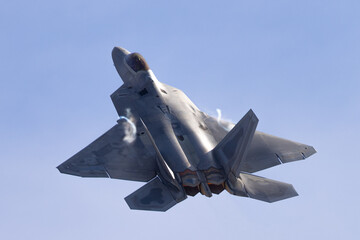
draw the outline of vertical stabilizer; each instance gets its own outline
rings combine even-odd
[[[250,109],[246,114],[213,150],[215,157],[219,160],[223,167],[227,175],[231,173],[231,174],[235,176],[239,176],[240,172],[240,165],[241,161],[245,159],[247,151],[250,145],[257,126],[258,120],[254,112]]]
[[[252,110],[249,110],[248,112],[235,126],[213,150],[215,156],[220,162],[224,168],[227,178],[225,185],[226,190],[233,195],[248,197],[267,202],[273,202],[292,197],[297,196],[296,192],[292,185],[270,179],[268,179],[242,172],[240,168],[241,164],[245,159],[257,127],[258,119]]]

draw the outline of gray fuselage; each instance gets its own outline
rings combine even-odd
[[[225,179],[222,173],[221,168],[214,158],[210,151],[215,147],[217,143],[208,129],[203,120],[206,116],[199,110],[183,92],[173,87],[164,84],[158,81],[150,70],[139,72],[135,75],[137,86],[132,86],[129,84],[125,84],[113,94],[120,96],[133,97],[129,107],[133,109],[145,123],[150,132],[157,132],[153,137],[161,153],[171,170],[180,177],[183,185],[188,186],[195,187],[204,181],[211,184],[221,184]],[[144,133],[140,130],[137,134],[141,136]],[[122,105],[120,109],[125,109]]]
[[[126,114],[123,109],[128,109],[133,113],[138,115],[135,119],[141,118],[149,130],[154,133],[153,138],[164,159],[181,184],[184,186],[197,188],[206,195],[212,195],[207,184],[223,185],[225,178],[221,167],[214,157],[211,151],[216,146],[218,142],[213,136],[204,121],[206,115],[198,109],[192,101],[180,90],[159,82],[140,54],[131,54],[122,49],[115,48],[113,52],[113,57],[115,66],[124,83],[117,91],[112,94],[112,99],[120,117]],[[146,143],[146,135],[139,124],[135,123],[138,127],[137,135],[142,138],[142,142]],[[134,58],[129,62],[128,55]],[[151,149],[150,142],[146,146]]]

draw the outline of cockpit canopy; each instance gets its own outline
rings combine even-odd
[[[138,53],[131,53],[125,57],[126,62],[135,72],[142,71],[140,70],[146,71],[150,69],[148,65],[143,56]]]

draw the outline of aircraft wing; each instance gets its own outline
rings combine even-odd
[[[93,142],[69,159],[57,167],[61,173],[69,174],[84,177],[107,177],[126,180],[141,181],[146,182],[156,176],[157,167],[154,150],[145,146],[146,140],[148,141],[144,135],[136,135],[135,139],[131,142],[124,140],[128,130],[128,123],[124,120],[120,119],[117,124]]]
[[[241,171],[252,173],[275,166],[280,164],[304,159],[317,152],[312,146],[311,146],[295,142],[274,136],[262,132],[256,131],[254,135],[246,157],[241,163],[240,166]],[[223,120],[219,122],[213,117],[206,115],[204,121],[214,136],[216,141],[220,142],[231,129],[235,125],[231,123]]]

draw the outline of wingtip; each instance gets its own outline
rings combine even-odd
[[[317,152],[314,147],[310,146],[306,146],[305,149],[304,154],[306,158],[307,158],[316,153],[317,153]]]
[[[64,170],[63,164],[58,165],[56,168],[60,173],[65,173]]]

